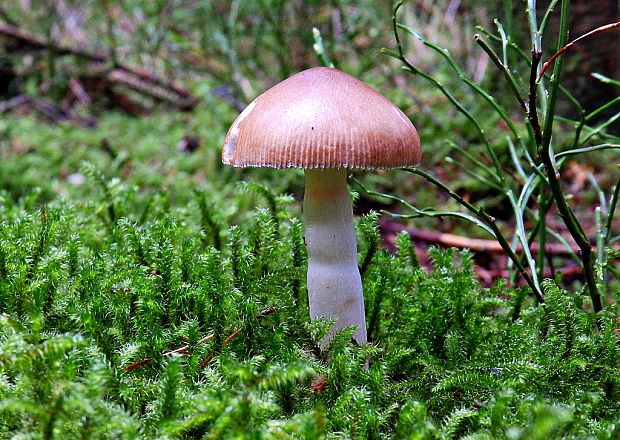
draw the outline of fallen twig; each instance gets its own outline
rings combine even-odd
[[[29,102],[29,96],[22,94],[0,103],[0,114],[11,110],[17,107],[19,107]]]
[[[476,252],[482,252],[494,254],[500,254],[504,252],[499,243],[493,240],[482,239],[465,237],[453,234],[421,229],[406,227],[399,223],[384,221],[380,221],[379,225],[382,231],[388,233],[397,233],[401,231],[405,231],[413,238],[431,244],[437,244],[447,247],[466,248]],[[545,253],[553,255],[567,255],[578,252],[579,248],[575,246],[569,249],[562,244],[556,243],[549,243],[545,245]],[[539,247],[537,243],[533,243],[530,248],[533,253],[538,252]],[[517,252],[522,251],[522,246],[519,244],[516,249]],[[617,245],[614,249],[620,249]]]
[[[91,118],[82,117],[75,114],[68,108],[59,106],[52,102],[42,99],[36,98],[23,94],[0,103],[0,114],[25,105],[29,105],[38,111],[51,122],[56,123],[69,120],[87,127],[92,127],[96,125],[95,119]]]
[[[222,345],[226,345],[233,339],[241,332],[241,328],[239,328],[236,330],[224,340]]]
[[[78,78],[73,77],[68,81],[69,88],[82,105],[88,105],[92,103],[92,100],[88,94],[85,90],[83,85]]]
[[[186,345],[184,346],[168,352],[164,353],[163,356],[169,356],[173,354],[186,354],[186,353],[190,346]],[[196,344],[200,344],[208,341],[214,337],[214,335],[212,334],[198,340]]]
[[[0,23],[0,36],[7,38],[20,43],[28,48],[37,50],[46,49],[53,49],[57,55],[71,55],[97,62],[106,62],[107,58],[104,54],[91,52],[76,48],[54,44],[27,33],[12,25]]]
[[[141,360],[130,365],[125,367],[124,371],[126,372],[130,371],[147,364],[151,362],[154,358],[150,357]],[[189,345],[185,345],[174,350],[167,352],[162,355],[164,357],[170,356],[174,354],[186,354],[190,347]],[[196,345],[206,342],[212,339],[215,335],[211,334],[197,341]],[[241,330],[239,329],[235,332],[237,333]]]
[[[477,265],[475,269],[476,274],[484,286],[490,286],[498,279],[508,279],[510,276],[510,272],[506,269],[487,269]],[[554,278],[557,274],[561,275],[562,281],[567,282],[582,277],[582,271],[581,267],[575,265],[559,269],[555,271],[550,268],[546,267],[542,278]]]
[[[133,370],[149,363],[154,359],[150,357],[141,360],[125,367],[124,371],[127,372]],[[190,345],[186,345],[162,354],[163,358],[175,354],[181,354],[179,355],[187,354],[187,351],[190,347]],[[261,311],[255,318],[260,319],[276,311],[275,307],[271,306],[266,309]],[[222,346],[226,345],[241,332],[242,328],[238,328],[233,332],[222,342]],[[197,341],[196,345],[206,342],[214,338],[213,333]],[[201,367],[204,367],[213,357],[213,355],[208,355],[201,363]]]
[[[20,43],[22,47],[17,49],[28,48],[32,50],[53,50],[55,54],[75,56],[96,63],[107,63],[114,66],[110,69],[105,69],[100,75],[112,83],[122,84],[136,91],[170,103],[183,110],[191,110],[199,101],[187,90],[174,82],[161,79],[152,73],[144,69],[131,67],[121,63],[112,63],[106,54],[99,52],[93,52],[44,40],[36,36],[26,33],[14,26],[0,23],[0,37]]]

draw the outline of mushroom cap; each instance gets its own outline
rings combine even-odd
[[[412,123],[401,110],[369,86],[352,76],[334,68],[316,67],[298,73],[274,86],[256,98],[236,119],[229,130],[224,143],[222,154],[223,163],[239,167],[350,168],[373,169],[395,168],[414,165],[420,161],[421,151],[418,133]]]

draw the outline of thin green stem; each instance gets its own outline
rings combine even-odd
[[[620,87],[620,81],[616,80],[613,79],[599,73],[592,73],[592,76],[596,79],[606,84],[607,84]]]
[[[553,73],[551,78],[544,124],[543,135],[538,147],[538,152],[546,172],[551,190],[560,215],[581,251],[587,286],[592,302],[595,314],[602,310],[602,305],[595,277],[592,248],[584,231],[567,202],[561,187],[558,172],[551,157],[551,140],[555,108],[557,98],[559,81],[562,70],[564,56],[559,56],[554,66]],[[560,28],[558,44],[559,51],[568,41],[569,0],[563,0],[561,8]]]
[[[610,101],[594,110],[588,114],[585,118],[586,122],[590,120],[600,113],[613,106],[620,102],[620,96],[619,96],[611,100]]]
[[[487,173],[492,178],[498,183],[502,183],[498,179],[493,170],[479,160],[465,148],[452,141],[448,140],[447,139],[446,143],[449,147],[459,152],[469,160]]]
[[[480,124],[468,110],[447,90],[445,86],[430,75],[419,70],[408,61],[404,54],[398,33],[399,28],[405,31],[421,41],[425,45],[434,50],[447,61],[448,65],[458,74],[460,79],[471,87],[474,91],[482,96],[498,113],[507,123],[514,131],[514,126],[505,113],[488,93],[484,92],[474,81],[467,77],[465,73],[457,64],[446,50],[427,40],[412,29],[396,22],[396,15],[403,2],[399,2],[394,11],[392,19],[394,32],[398,50],[397,55],[392,51],[388,51],[384,50],[383,52],[395,57],[401,61],[405,66],[405,68],[414,74],[422,77],[431,83],[447,97],[453,105],[473,123],[492,160],[499,180],[503,185],[505,179],[501,164],[486,135],[485,131]]]
[[[470,169],[460,162],[455,160],[451,157],[446,157],[445,161],[455,166],[463,171],[467,175],[471,177],[480,183],[501,192],[505,189],[501,185],[496,183],[493,181],[486,178],[475,171]]]
[[[569,157],[574,155],[591,152],[612,149],[620,149],[620,144],[603,143],[598,145],[568,150],[558,153],[554,156],[555,160]]]
[[[428,217],[435,217],[439,218],[448,217],[453,217],[468,220],[484,230],[489,234],[495,238],[494,232],[482,221],[477,217],[466,213],[455,211],[437,211],[432,208],[427,208],[419,209],[408,202],[392,194],[382,193],[367,189],[358,179],[351,177],[350,180],[363,193],[369,196],[383,198],[396,202],[405,208],[414,212],[414,214],[398,214],[384,210],[379,211],[394,218],[405,219]]]
[[[508,257],[511,259],[539,302],[544,302],[542,292],[521,263],[517,255],[515,254],[510,245],[501,232],[496,223],[496,219],[490,215],[481,207],[477,207],[463,199],[463,198],[442,182],[430,174],[415,167],[411,168],[405,168],[404,170],[418,175],[422,177],[430,183],[444,191],[452,198],[483,221],[493,232],[496,239]]]
[[[512,0],[502,0],[502,19],[505,24],[508,36],[512,36],[513,32],[513,23],[512,4]]]
[[[583,111],[583,107],[575,97],[576,96],[572,95],[568,89],[560,84],[559,89],[563,96],[573,104],[578,112]],[[531,57],[521,48],[513,42],[507,42],[507,47],[511,49],[517,53],[520,57],[520,58],[529,63],[531,62]],[[496,42],[502,42],[502,38],[497,36],[480,26],[477,26],[476,29],[488,37],[492,40]],[[545,71],[545,76],[549,76],[549,73]]]
[[[515,43],[511,41],[507,41],[507,47],[517,53],[521,58],[525,60],[529,60],[529,57],[524,50]],[[494,41],[497,42],[503,43],[502,38],[492,33],[486,29],[481,26],[476,26],[476,30],[482,33]]]
[[[608,211],[608,215],[605,228],[605,241],[608,241],[610,236],[613,217],[615,213],[616,208],[618,204],[618,200],[620,195],[620,176],[619,176],[614,189],[610,202],[609,210]]]
[[[595,207],[596,241],[597,259],[600,266],[599,277],[598,281],[602,284],[604,281],[606,276],[606,272],[605,265],[606,267],[605,248],[605,231],[603,225],[603,218],[602,220],[603,211],[602,206]]]
[[[495,64],[499,68],[518,101],[523,111],[527,114],[527,104],[516,80],[508,68],[499,58],[495,52],[479,34],[475,34],[474,39],[479,46],[483,49]]]
[[[538,30],[537,19],[536,12],[537,14],[536,0],[527,0],[527,9],[526,9],[531,40],[532,46],[534,51],[538,52],[542,52],[542,40],[541,35]]]
[[[546,227],[541,227],[538,240],[539,246],[537,258],[538,276],[541,281],[544,277],[545,257],[545,249],[547,237],[546,234]],[[539,218],[538,220],[539,224],[546,225],[546,219],[548,212],[547,198],[545,192],[544,187],[541,183],[538,200],[539,212]]]
[[[575,133],[573,141],[572,148],[570,149],[575,149],[578,147],[581,135],[582,130],[586,123],[585,114],[585,110],[583,110],[579,112],[579,121],[575,130]]]
[[[508,59],[508,41],[509,37],[507,36],[505,31],[503,27],[499,21],[494,19],[494,23],[496,26],[500,35],[502,42],[502,63],[506,66],[510,65],[509,64]]]
[[[507,143],[509,148],[510,155],[514,166],[518,176],[523,181],[527,180],[527,175],[524,170],[521,164],[519,155],[518,154],[512,141],[509,136],[506,136]]]
[[[593,128],[593,129],[581,142],[581,143],[585,143],[596,135],[598,134],[610,125],[614,123],[616,120],[620,119],[620,111],[613,116],[598,126]]]
[[[507,193],[507,197],[511,203],[515,215],[516,225],[515,233],[521,243],[524,256],[530,268],[533,283],[535,284],[537,291],[541,291],[540,286],[539,279],[537,278],[536,263],[532,256],[527,238],[523,218],[524,207],[527,203],[527,197],[524,190],[518,202],[515,198],[513,193],[510,189]]]
[[[544,35],[545,30],[551,16],[559,0],[553,0],[549,5],[544,15],[538,30],[539,35]]]

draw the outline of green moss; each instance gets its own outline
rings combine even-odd
[[[39,209],[25,197],[13,203],[6,199],[0,210],[2,263],[0,286],[0,439],[21,434],[50,439],[59,434],[74,438],[231,438],[235,437],[286,438],[459,438],[546,438],[550,436],[615,438],[620,407],[620,353],[613,315],[603,315],[600,333],[577,298],[547,282],[547,312],[525,303],[520,321],[511,321],[512,291],[502,286],[484,290],[475,281],[470,253],[432,250],[433,269],[428,272],[411,259],[411,246],[406,236],[399,236],[396,256],[376,246],[375,215],[362,220],[360,227],[364,284],[372,344],[361,347],[352,344],[349,329],[342,332],[322,354],[316,344],[326,325],[308,322],[304,280],[305,256],[300,250],[300,222],[268,187],[259,187],[270,209],[252,208],[229,229],[230,219],[214,205],[208,207],[213,223],[204,223],[203,203],[212,193],[190,193],[191,202],[185,206],[151,191],[151,208],[138,225],[133,214],[141,203],[130,181],[107,179],[92,165],[86,183],[100,189],[91,191],[89,202],[53,200]],[[247,205],[247,191],[236,191],[233,202]],[[218,250],[210,237],[215,224],[222,238]],[[108,213],[111,200],[117,210],[113,221]],[[164,354],[185,346],[178,354]]]

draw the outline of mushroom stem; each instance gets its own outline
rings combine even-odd
[[[307,286],[311,319],[322,317],[335,320],[334,324],[321,343],[322,348],[328,345],[334,333],[352,325],[358,327],[354,337],[359,344],[367,343],[364,305],[361,278],[357,263],[357,250],[355,234],[352,219],[352,204],[346,181],[347,169],[305,169],[305,192],[303,206],[305,222],[305,242],[307,247],[308,257]]]

